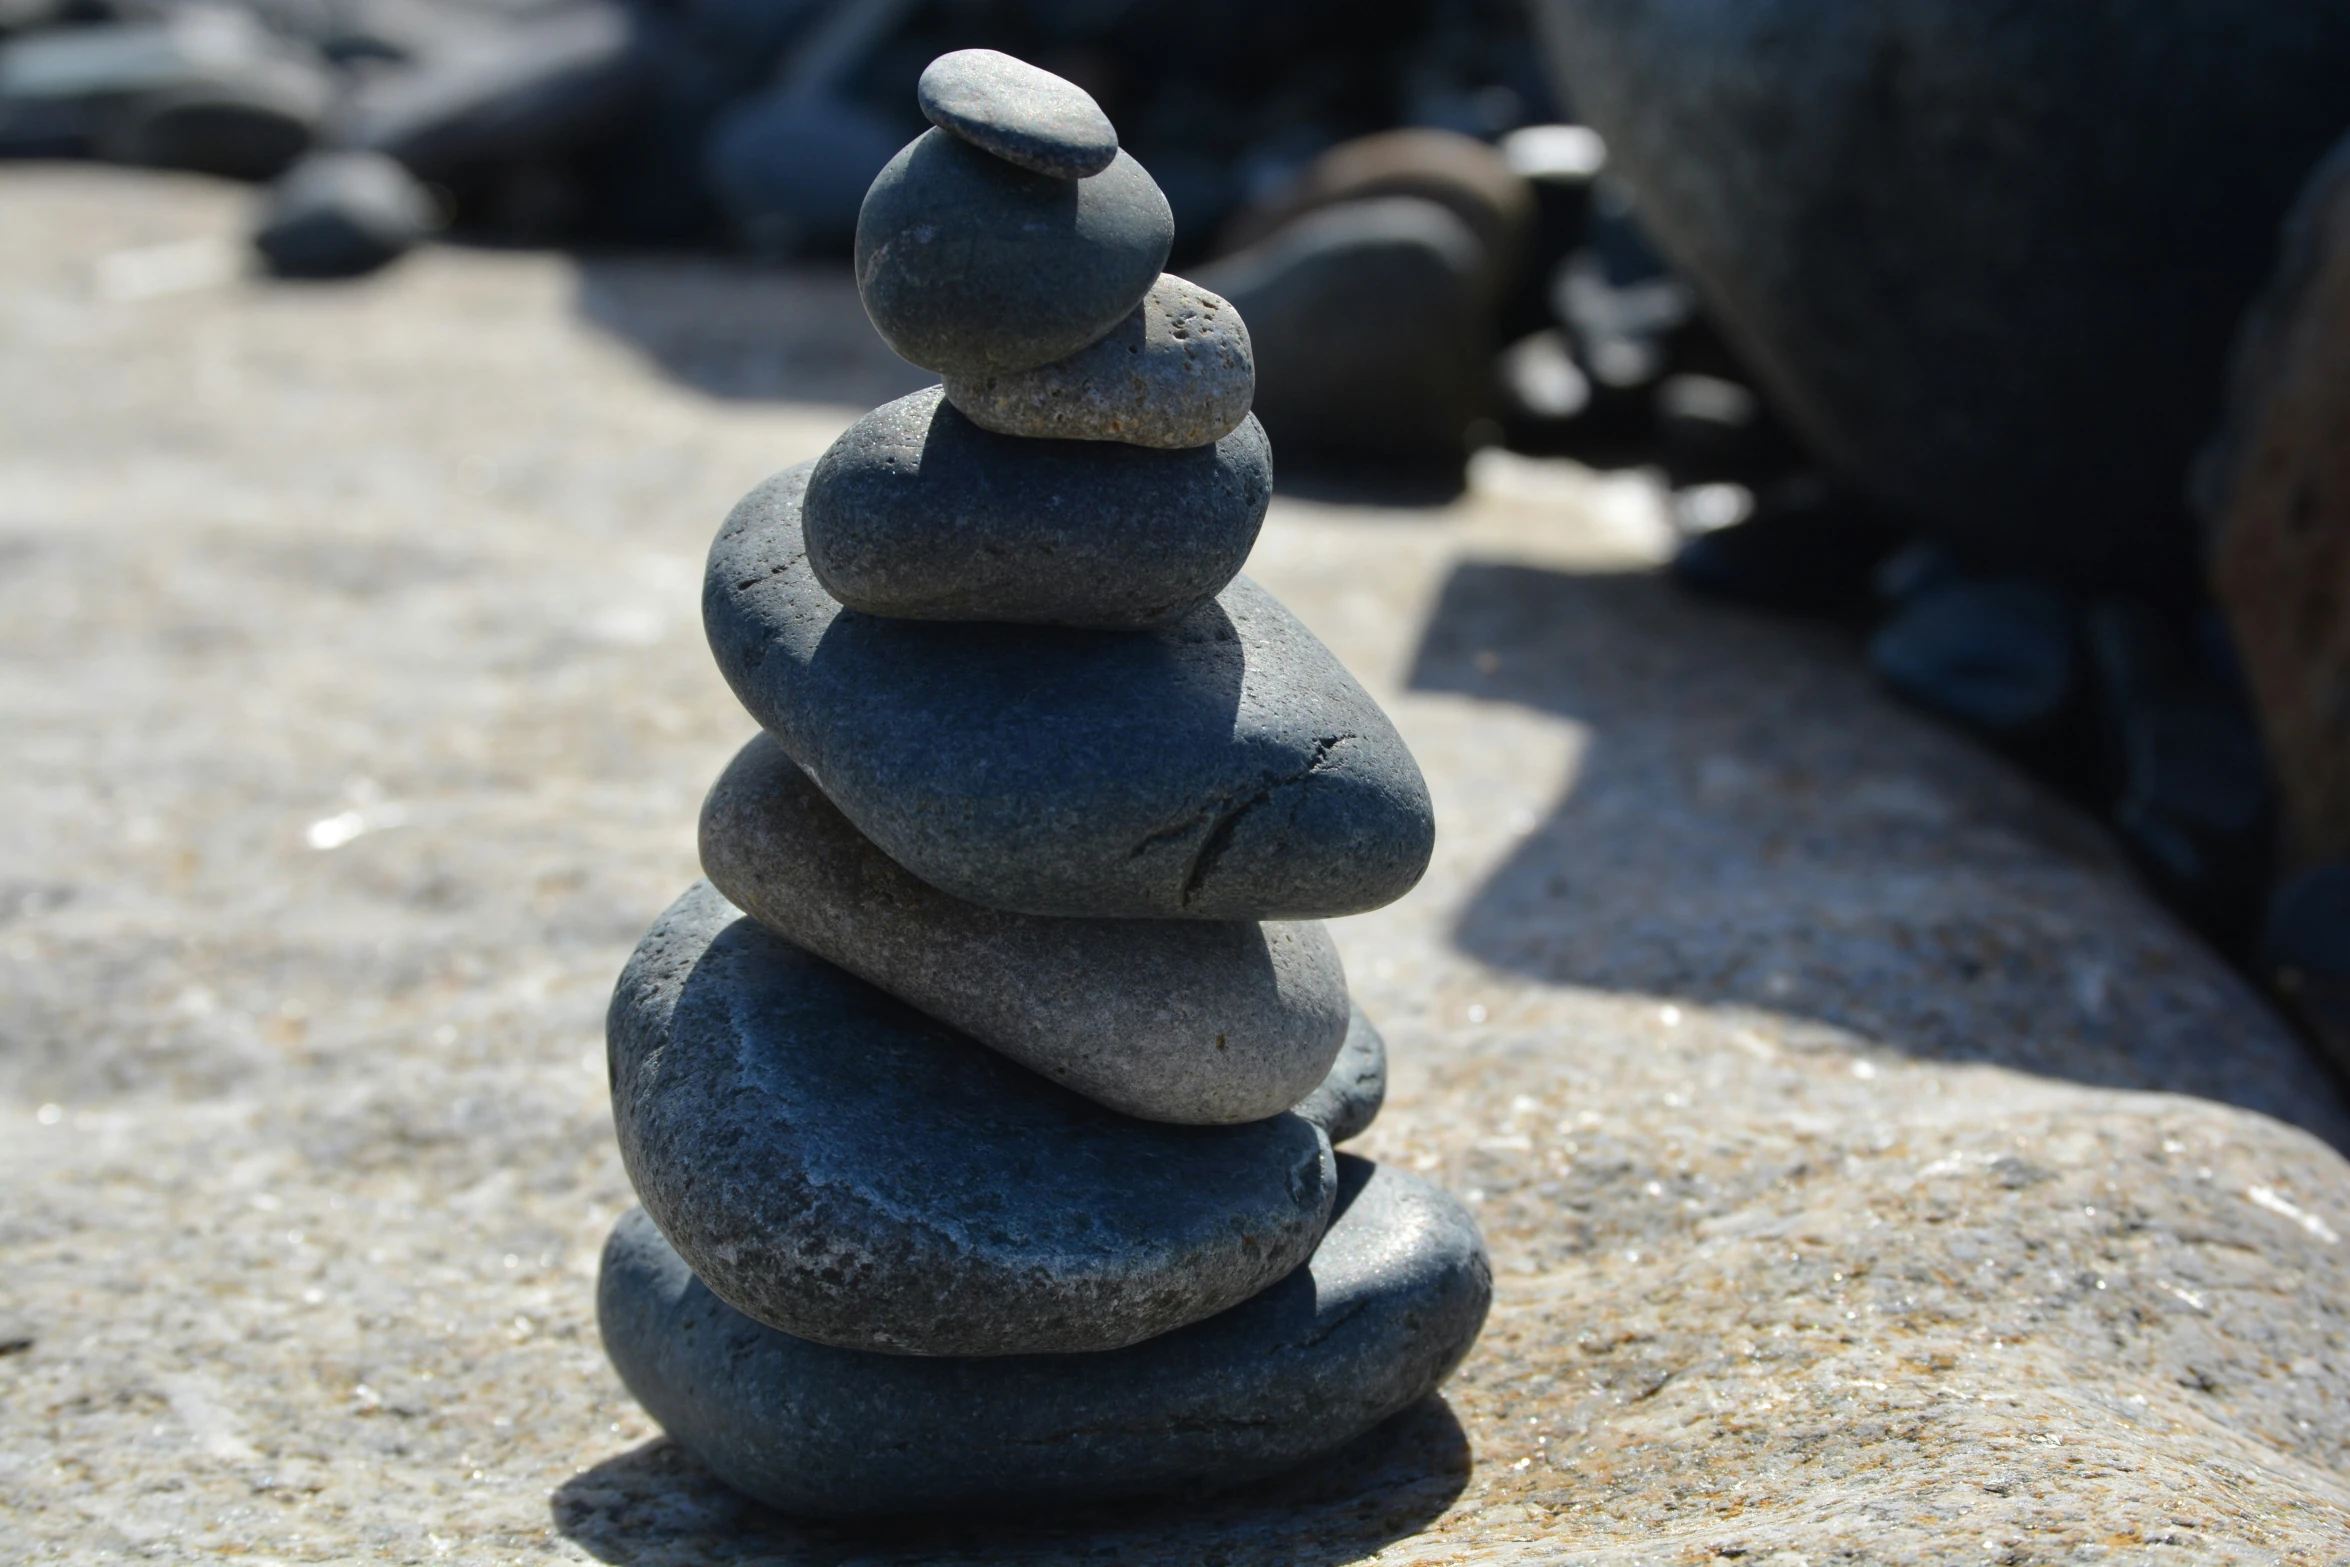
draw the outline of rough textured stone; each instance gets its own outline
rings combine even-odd
[[[439,215],[431,196],[401,165],[380,153],[342,152],[316,155],[296,166],[272,191],[253,242],[273,273],[295,277],[347,277],[377,269],[413,248],[435,224]]]
[[[1255,388],[1254,362],[1246,325],[1228,301],[1180,278],[1163,274],[1140,305],[1106,337],[1066,359],[1022,371],[945,380],[946,396],[981,427],[1009,436],[1117,442],[1164,449],[1196,448],[1221,440],[1247,417]]]
[[[1206,1124],[1241,1123],[1279,1114],[1311,1095],[1346,1094],[1363,1070],[1341,962],[1321,924],[1047,919],[992,910],[942,894],[900,869],[851,826],[769,736],[761,735],[740,752],[703,805],[700,839],[703,868],[725,897],[781,936],[1093,1101],[1147,1120]],[[1300,1114],[1331,1130],[1335,1113],[1300,1108]]]
[[[1415,197],[1384,197],[1307,212],[1259,244],[1199,269],[1199,282],[1227,298],[1249,323],[1256,366],[1255,412],[1285,454],[1456,464],[1465,453],[1469,429],[1492,405],[1486,298],[1488,259],[1474,232],[1445,206]]]
[[[1275,1472],[1359,1435],[1434,1389],[1470,1349],[1491,1298],[1491,1271],[1474,1222],[1455,1200],[1415,1179],[1350,1157],[1341,1165],[1340,1210],[1310,1264],[1252,1300],[1205,1322],[1109,1354],[971,1359],[882,1356],[805,1343],[732,1312],[689,1271],[641,1211],[621,1219],[606,1249],[597,1302],[604,1341],[628,1386],[672,1435],[734,1486],[789,1513],[886,1516],[947,1508],[1018,1512],[1137,1495],[1185,1484],[1228,1484]]]
[[[1092,97],[1074,84],[1014,57],[989,49],[966,49],[943,55],[924,69],[916,91],[923,113],[936,126],[989,153],[1035,173],[1066,180],[1095,175],[1107,169],[1118,153],[1117,131]]]
[[[2339,371],[2350,351],[2350,142],[2343,144],[2313,175],[2287,227],[2280,270],[2245,325],[2233,373],[2226,426],[2198,478],[2202,507],[2214,533],[2211,576],[2256,703],[2283,808],[2290,861],[2299,866],[2350,855],[2350,657],[2350,392]]]
[[[1967,0],[1856,7],[1839,0],[1546,0],[1537,10],[1566,93],[1606,140],[1610,170],[1633,187],[1643,226],[1696,285],[1790,423],[1842,476],[1994,566],[2183,582],[2198,564],[2179,498],[2190,457],[2212,425],[2229,334],[2271,260],[2275,227],[2301,178],[2343,128],[2341,81],[2350,75],[2350,10],[2280,0],[2171,0],[2154,13],[2132,0],[1986,8]]]
[[[1271,453],[1263,430],[1251,419],[1212,446],[1158,453],[1120,444],[1023,441],[982,429],[965,417],[934,387],[872,411],[835,442],[807,479],[805,527],[809,564],[825,590],[851,609],[890,618],[1126,628],[1170,623],[1201,607],[1233,580],[1252,548],[1272,493]]]
[[[735,507],[711,548],[704,592],[704,622],[721,671],[746,706],[859,829],[894,861],[944,892],[990,907],[1040,915],[1225,919],[1318,918],[1375,908],[1407,891],[1427,864],[1433,829],[1424,781],[1383,712],[1308,632],[1247,578],[1171,627],[1114,635],[1053,628],[896,623],[843,611],[814,578],[801,541],[800,504],[809,470],[795,467],[767,481]]]
[[[1072,183],[1019,169],[935,128],[908,145],[875,178],[856,225],[855,268],[862,300],[880,335],[898,355],[921,367],[961,377],[1024,369],[1066,357],[1107,334],[1144,298],[1167,258],[1174,236],[1172,212],[1145,170],[1122,151],[1102,173]]]
[[[1070,1353],[1118,1348],[1206,1317],[1248,1298],[1300,1265],[1324,1230],[1335,1190],[1328,1139],[1313,1125],[1287,1114],[1237,1127],[1160,1127],[1115,1116],[933,1022],[747,920],[707,884],[697,884],[656,922],[620,977],[608,1026],[615,1122],[623,1159],[640,1199],[700,1276],[738,1311],[799,1337],[861,1350],[924,1355]]]
[[[1653,492],[1558,465],[1427,509],[1277,500],[1251,566],[1386,703],[1427,767],[1443,831],[1416,895],[1333,928],[1355,991],[1392,1046],[1390,1100],[1359,1146],[1471,1206],[1496,1264],[1493,1316],[1442,1394],[1331,1457],[1243,1490],[1040,1518],[808,1525],[744,1500],[659,1433],[595,1341],[595,1258],[631,1197],[613,1142],[599,1023],[626,952],[693,870],[694,806],[750,730],[696,634],[692,591],[713,518],[780,462],[818,455],[857,410],[912,386],[863,326],[846,275],[433,247],[355,290],[212,288],[124,304],[91,289],[106,258],[160,246],[243,246],[250,195],[216,183],[67,164],[0,170],[0,1159],[6,1191],[0,1370],[0,1558],[85,1567],[145,1560],[907,1564],[1675,1563],[2045,1561],[2335,1562],[2350,1531],[2349,1167],[2287,1121],[2350,1140],[2334,1081],[2244,984],[2151,902],[2094,826],[1876,688],[1848,636],[1713,608],[1657,580]],[[764,400],[713,400],[701,386],[748,363]]]
[[[1384,1103],[1387,1084],[1387,1061],[1384,1039],[1358,1006],[1354,1006],[1340,1052],[1320,1087],[1295,1106],[1295,1113],[1321,1127],[1333,1144],[1343,1143],[1366,1131]]]

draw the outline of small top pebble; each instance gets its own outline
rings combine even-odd
[[[1120,147],[1113,124],[1091,96],[1071,82],[994,49],[967,49],[943,55],[927,66],[918,83],[918,99],[925,116],[940,129],[1013,164],[1050,177],[1073,180],[1098,174],[1111,164]]]

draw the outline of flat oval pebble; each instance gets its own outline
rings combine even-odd
[[[1123,151],[1100,174],[1070,182],[1016,167],[935,128],[908,145],[876,177],[859,212],[854,270],[865,308],[883,339],[899,355],[922,368],[964,376],[1023,369],[1066,357],[1109,333],[1146,295],[1167,259],[1174,233],[1172,210],[1145,170]]]
[[[1195,1485],[1222,1486],[1276,1472],[1344,1443],[1432,1392],[1465,1356],[1487,1314],[1491,1269],[1473,1219],[1446,1194],[1399,1171],[1340,1156],[1340,1209],[1311,1263],[1239,1307],[1176,1332],[1102,1355],[914,1359],[829,1348],[774,1331],[733,1311],[701,1284],[640,1210],[621,1218],[605,1248],[597,1303],[604,1346],[629,1390],[674,1439],[729,1485],[787,1513],[821,1516],[884,1515],[939,1510],[1031,1511]]]
[[[1095,1102],[1144,1120],[1235,1125],[1298,1108],[1319,1126],[1330,1123],[1299,1104],[1321,1094],[1344,1045],[1354,1042],[1345,976],[1335,945],[1319,922],[1285,923],[1052,919],[990,910],[935,890],[892,863],[832,806],[769,735],[746,744],[710,793],[700,819],[704,871],[727,898],[772,931]]]
[[[928,1355],[1064,1353],[1118,1348],[1217,1313],[1281,1279],[1309,1256],[1326,1223],[1334,1192],[1330,1146],[1319,1128],[1289,1113],[1243,1126],[1173,1127],[1125,1118],[1062,1089],[765,930],[699,882],[656,922],[621,975],[607,1022],[614,1116],[624,1163],[641,1201],[698,1274],[736,1310],[804,1339],[865,1350]]]
[[[1172,274],[1163,274],[1140,305],[1108,335],[1070,357],[1030,369],[945,379],[946,397],[976,425],[1015,437],[1118,442],[1163,449],[1198,447],[1220,440],[1246,417],[1256,389],[1251,340],[1238,310],[1219,296]]]
[[[1118,153],[1118,138],[1112,122],[1090,95],[1070,81],[992,49],[966,49],[940,56],[922,72],[916,96],[924,115],[936,126],[1001,159],[1040,174],[1068,181],[1093,175],[1108,167]]]
[[[718,665],[740,700],[856,827],[891,859],[931,885],[972,903],[1029,914],[1107,918],[1312,919],[1360,912],[1392,901],[1418,881],[1434,844],[1432,811],[1419,769],[1380,708],[1306,629],[1245,576],[1183,619],[1146,632],[889,621],[844,610],[817,582],[802,545],[800,513],[809,467],[779,473],[740,502],[714,541],[705,578],[704,621]]]
[[[1021,440],[980,429],[932,387],[878,408],[852,425],[819,460],[807,484],[805,527],[809,560],[824,589],[849,608],[892,618],[1010,622],[1104,628],[1147,626],[1181,616],[1210,599],[1236,577],[1257,537],[1273,491],[1270,445],[1253,418],[1213,445],[1169,453],[1113,443]]]
[[[1295,1113],[1321,1127],[1334,1145],[1359,1135],[1370,1126],[1382,1108],[1387,1085],[1387,1060],[1384,1039],[1358,1006],[1351,1006],[1349,1024],[1340,1050],[1319,1088],[1294,1106]]]

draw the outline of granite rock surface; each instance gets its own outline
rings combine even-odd
[[[1237,310],[1217,295],[1171,274],[1163,274],[1137,308],[1104,338],[1063,360],[1025,370],[945,380],[946,396],[974,423],[1007,436],[1121,442],[1145,447],[1183,449],[1219,442],[1247,418],[1255,389],[1254,361],[1248,331]]]
[[[772,739],[762,733],[737,754],[704,803],[700,836],[704,872],[728,899],[784,938],[1096,1102],[1145,1120],[1227,1125],[1277,1115],[1312,1094],[1347,1092],[1323,1081],[1359,1057],[1341,961],[1321,924],[1053,919],[995,911],[942,894],[895,865],[849,824]]]
[[[1415,896],[1333,928],[1355,992],[1392,1047],[1388,1104],[1358,1146],[1453,1193],[1477,1215],[1495,1264],[1489,1327],[1440,1394],[1330,1458],[1243,1490],[1043,1519],[811,1526],[744,1500],[662,1435],[606,1364],[593,1321],[596,1257],[631,1197],[613,1142],[599,1029],[614,972],[694,868],[694,808],[750,730],[696,634],[693,588],[714,517],[781,462],[814,457],[860,412],[921,382],[870,339],[845,276],[434,248],[351,290],[128,286],[197,246],[242,253],[248,198],[214,185],[101,169],[9,165],[0,183],[0,1179],[0,1558],[49,1563],[316,1561],[715,1563],[1593,1564],[2090,1560],[2334,1564],[2350,1531],[2350,1393],[2340,1315],[2350,1275],[2349,1126],[2330,1078],[2250,991],[2149,900],[2093,825],[1877,690],[1847,637],[1692,604],[1660,581],[1661,504],[1634,481],[1482,457],[1460,502],[1418,510],[1277,499],[1251,567],[1386,703],[1426,769],[1443,831]]]
[[[895,1515],[926,1510],[1024,1511],[1161,1491],[1175,1481],[1227,1485],[1271,1473],[1359,1436],[1429,1393],[1462,1359],[1487,1314],[1492,1277],[1474,1221],[1456,1200],[1414,1178],[1349,1157],[1341,1165],[1338,1214],[1310,1263],[1248,1302],[1193,1326],[1106,1354],[963,1359],[874,1355],[813,1345],[763,1327],[725,1306],[692,1274],[642,1213],[623,1217],[607,1247],[598,1294],[603,1337],[625,1381],[670,1434],[741,1490],[780,1509],[811,1516]]]
[[[1427,862],[1433,827],[1419,770],[1382,710],[1272,596],[1241,577],[1215,601],[1166,627],[1114,635],[1061,628],[895,622],[844,611],[815,578],[802,543],[801,502],[809,471],[795,467],[766,481],[735,507],[710,548],[703,619],[720,670],[743,703],[856,827],[895,862],[944,892],[991,907],[1044,916],[1230,919],[1325,918],[1383,905],[1410,889]]]
[[[940,56],[924,69],[917,86],[918,103],[934,125],[985,151],[1032,172],[1071,181],[1106,170],[1118,153],[1118,136],[1111,122],[1091,96],[1070,81],[996,50],[968,48]]]
[[[1236,577],[1255,541],[1272,493],[1272,455],[1262,427],[1247,418],[1216,443],[1178,452],[1100,441],[1024,441],[979,427],[932,387],[876,409],[846,431],[808,476],[805,506],[806,556],[824,590],[851,609],[889,618],[1004,622],[1114,629],[1170,623],[1203,605]]]
[[[1328,1139],[1313,1125],[1287,1114],[1236,1127],[1161,1127],[1111,1114],[917,1013],[751,922],[704,882],[683,895],[654,925],[620,977],[609,1024],[615,1126],[632,1184],[663,1232],[714,1291],[748,1316],[801,1338],[853,1349],[915,1355],[1065,1354],[1118,1348],[1216,1314],[1283,1278],[1308,1256],[1327,1222],[1335,1187]]]
[[[1099,174],[1071,182],[1019,168],[935,128],[908,145],[874,179],[859,216],[853,257],[861,300],[884,341],[906,361],[941,373],[965,376],[1023,369],[1066,357],[1108,333],[1144,298],[1166,261],[1174,236],[1172,211],[1146,171],[1123,151]]]

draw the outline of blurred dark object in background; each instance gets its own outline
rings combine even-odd
[[[341,151],[317,154],[300,164],[273,188],[254,241],[272,271],[283,277],[336,278],[364,275],[404,253],[436,226],[440,215],[431,194],[397,160],[373,151]]]
[[[2181,487],[2192,453],[2211,429],[2229,335],[2273,255],[2275,227],[2301,178],[2350,119],[2350,8],[2291,0],[2089,0],[1985,7],[1976,0],[1920,0],[1892,7],[1827,0],[1537,0],[1550,52],[1569,93],[1604,137],[1647,230],[1696,286],[1788,420],[1835,475],[1984,565],[2160,594],[2191,593],[2199,572]]]
[[[2226,423],[2197,469],[2196,500],[2210,531],[2213,582],[2240,654],[2276,779],[2284,883],[2270,912],[2260,962],[2274,984],[2350,1071],[2350,646],[2350,350],[2350,139],[2345,139],[2312,176],[2285,227],[2282,258],[2266,292],[2245,323],[2232,365]]]

